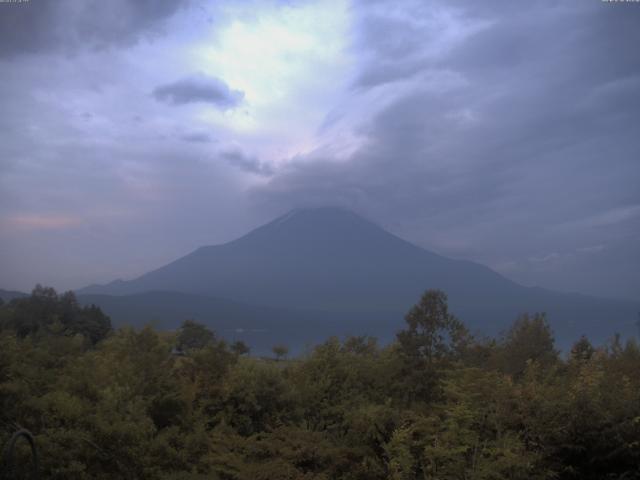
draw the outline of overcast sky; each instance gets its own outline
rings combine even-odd
[[[523,284],[640,300],[640,3],[582,1],[303,1],[109,0],[31,0],[24,3],[0,3],[0,288],[30,290],[37,281],[63,290],[138,275],[203,246],[228,241],[294,207],[337,205],[350,208],[414,243],[444,255],[478,261]]]

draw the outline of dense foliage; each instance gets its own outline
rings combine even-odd
[[[286,346],[273,348],[278,360],[250,357],[245,344],[228,345],[199,323],[186,321],[177,333],[162,333],[149,328],[111,330],[108,320],[97,308],[80,308],[71,294],[57,295],[54,291],[38,287],[29,298],[12,301],[0,307],[0,445],[19,425],[34,432],[41,456],[42,477],[57,479],[119,478],[138,479],[476,479],[640,479],[640,350],[635,340],[622,345],[617,337],[608,345],[596,348],[582,337],[564,359],[554,348],[552,334],[543,315],[523,316],[499,340],[474,339],[448,311],[445,294],[429,290],[407,316],[407,327],[393,344],[381,347],[370,337],[331,338],[301,358],[286,359]]]

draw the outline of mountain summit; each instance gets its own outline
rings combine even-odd
[[[546,311],[558,332],[578,329],[578,334],[599,330],[611,332],[611,328],[601,322],[626,322],[634,320],[637,304],[599,299],[578,295],[564,294],[522,286],[477,263],[443,257],[407,242],[352,212],[334,207],[320,208],[294,210],[229,243],[202,247],[173,262],[130,281],[117,281],[107,285],[86,287],[79,294],[128,295],[154,291],[170,291],[185,294],[219,298],[255,306],[303,310],[370,320],[399,319],[427,288],[438,288],[447,292],[452,310],[471,326],[492,333],[514,320],[518,314],[529,311]],[[369,333],[364,325],[362,333]]]
[[[411,244],[352,212],[334,207],[294,210],[236,240],[222,245],[202,247],[180,259],[131,281],[117,281],[105,286],[92,286],[80,292],[119,295],[161,290],[216,296],[254,304],[321,309],[394,310],[407,308],[426,288],[443,288],[455,297],[475,297],[492,293],[497,294],[519,288],[516,284],[479,264],[445,258]]]

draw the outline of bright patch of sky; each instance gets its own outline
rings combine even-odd
[[[265,9],[249,16],[234,12],[230,15],[234,20],[191,48],[189,56],[192,68],[222,79],[232,88],[245,92],[244,103],[236,109],[224,111],[208,108],[201,109],[197,116],[203,121],[231,135],[237,143],[245,148],[248,144],[263,160],[278,163],[290,157],[311,151],[321,142],[317,135],[317,129],[327,112],[344,94],[351,80],[353,63],[348,50],[350,19],[347,3],[341,0]]]

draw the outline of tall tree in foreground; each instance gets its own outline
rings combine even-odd
[[[428,401],[434,399],[438,394],[439,370],[445,366],[446,362],[454,359],[460,354],[469,340],[469,334],[464,324],[448,312],[447,294],[440,290],[427,290],[422,296],[418,304],[412,307],[406,316],[407,329],[400,331],[397,335],[400,351],[405,361],[405,377],[407,381],[404,387],[406,394],[412,395],[414,399]]]
[[[503,341],[503,368],[505,372],[515,376],[520,376],[525,372],[528,362],[535,362],[545,368],[555,363],[558,359],[558,353],[555,349],[553,333],[544,313],[536,313],[532,317],[527,314],[520,317],[505,334]]]

